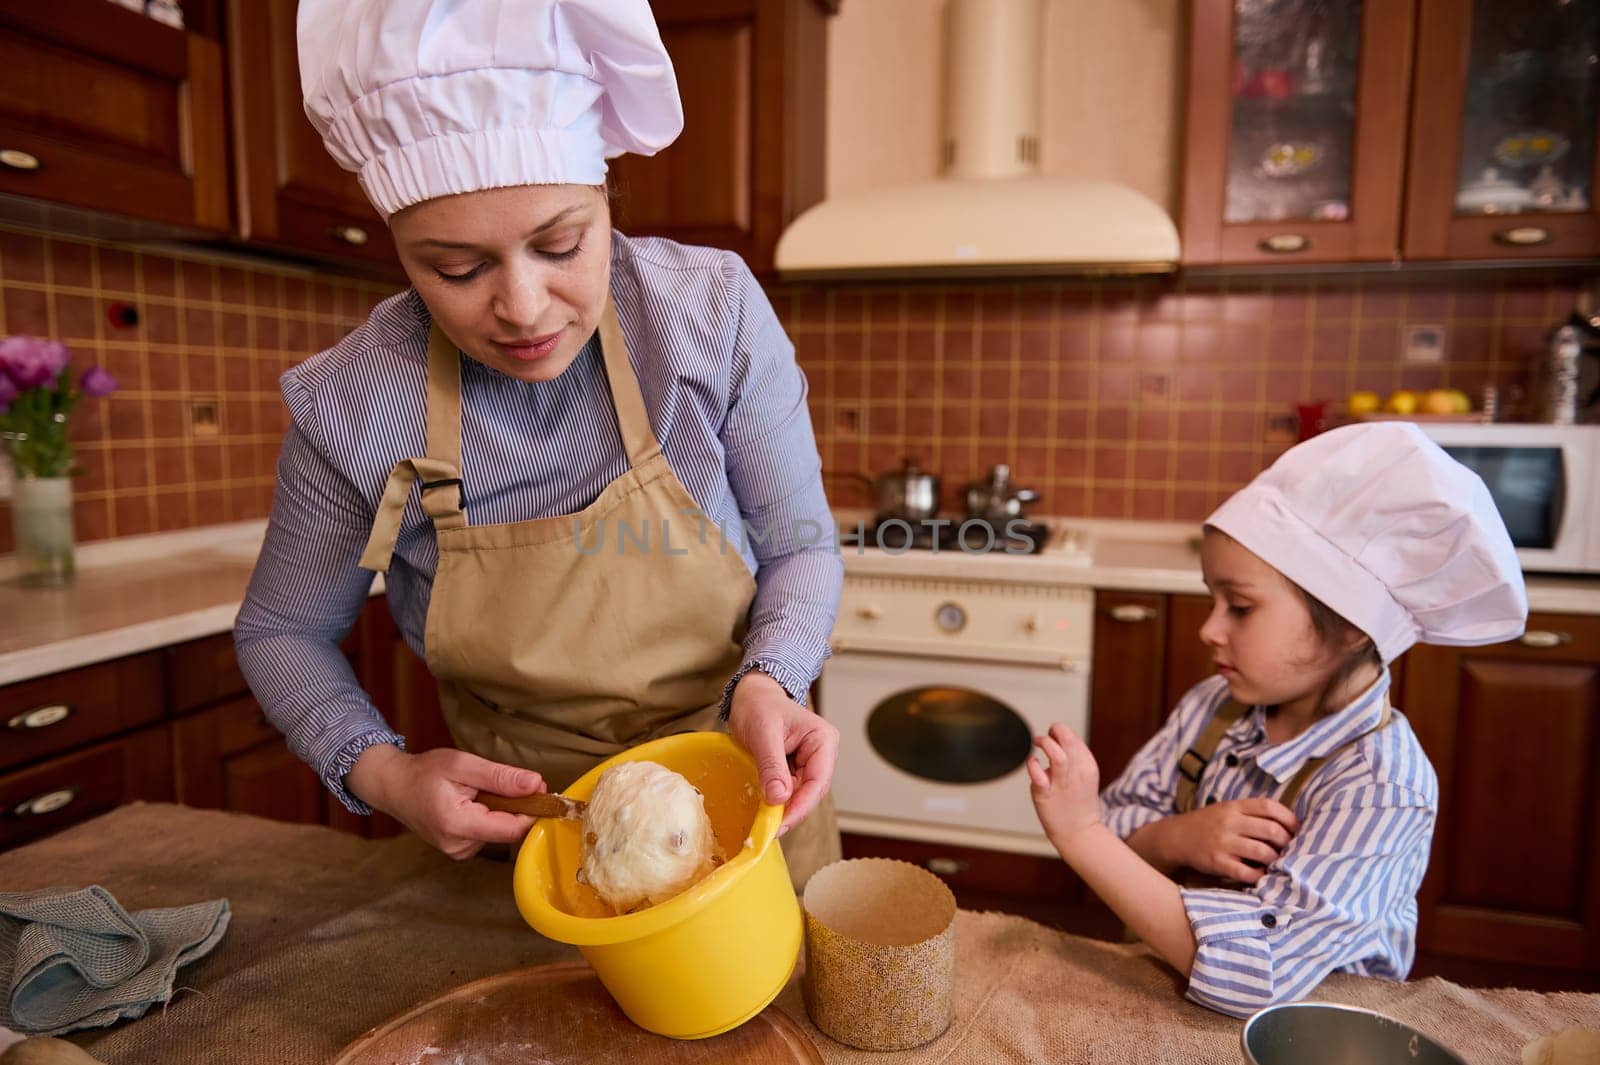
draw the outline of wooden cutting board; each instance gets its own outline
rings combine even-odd
[[[823,1059],[801,1027],[773,1005],[736,1030],[710,1039],[681,1042],[641,1030],[620,1010],[587,964],[570,962],[521,969],[478,980],[419,1005],[363,1035],[340,1053],[333,1065],[452,1065],[456,1062],[542,1061],[621,1065],[736,1062],[759,1065],[822,1065]]]

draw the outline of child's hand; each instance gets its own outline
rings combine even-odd
[[[1099,773],[1095,759],[1083,741],[1067,726],[1057,723],[1051,726],[1047,735],[1034,738],[1034,743],[1049,759],[1049,768],[1042,767],[1036,758],[1029,757],[1026,764],[1031,783],[1031,794],[1037,815],[1047,835],[1059,850],[1064,842],[1080,830],[1101,823],[1101,813],[1098,793]]]
[[[1247,884],[1254,884],[1280,856],[1300,827],[1292,810],[1272,799],[1256,797],[1207,805],[1172,819],[1172,851],[1180,864],[1199,872],[1224,877]]]

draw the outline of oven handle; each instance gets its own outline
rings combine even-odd
[[[1055,669],[1069,673],[1089,673],[1090,663],[1088,655],[1063,654],[1052,650],[1026,651],[960,646],[946,646],[930,647],[925,644],[900,644],[889,641],[871,641],[848,640],[836,636],[829,640],[834,657],[857,654],[946,660],[953,659],[1002,665],[1021,665]]]

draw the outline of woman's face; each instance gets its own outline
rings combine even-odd
[[[584,185],[526,185],[451,195],[418,203],[392,216],[390,225],[403,267],[443,332],[468,356],[511,377],[530,382],[554,379],[570,365],[597,328],[609,289],[610,211],[603,189]]]

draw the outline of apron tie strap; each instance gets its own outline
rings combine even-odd
[[[1194,745],[1180,757],[1177,768],[1178,774],[1175,797],[1175,812],[1181,814],[1193,810],[1197,787],[1224,734],[1247,713],[1248,708],[1233,700],[1229,700],[1217,710],[1201,731]]]
[[[463,507],[461,483],[458,468],[429,457],[414,457],[398,461],[389,475],[368,542],[359,563],[361,568],[380,573],[388,572],[400,529],[404,510],[414,483],[421,481],[421,506],[438,530],[464,527],[467,523]]]
[[[633,369],[614,301],[609,297],[597,329],[602,343],[602,354],[621,436],[631,465],[637,470],[662,453],[648,417],[639,380]]]

